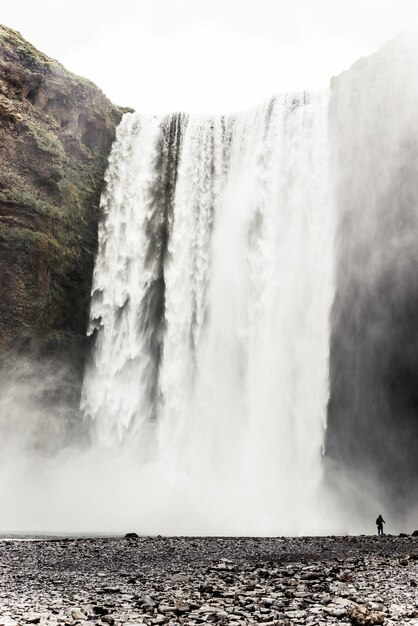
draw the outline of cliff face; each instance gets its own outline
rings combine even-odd
[[[99,200],[108,154],[123,110],[113,105],[94,84],[68,72],[65,68],[38,51],[22,38],[20,34],[0,25],[0,351],[5,355],[10,347],[35,356],[55,356],[69,355],[74,362],[83,358],[99,212]],[[83,370],[79,362],[76,369]]]
[[[413,43],[400,36],[375,54],[359,61],[334,81],[330,110],[330,123],[338,212],[336,294],[333,308],[330,363],[330,397],[326,448],[328,457],[343,467],[345,476],[348,470],[359,475],[363,486],[374,480],[393,512],[399,514],[415,502],[418,485],[418,456],[416,450],[418,438],[418,326],[417,321],[418,299],[418,188],[417,184],[418,160],[418,55]]]

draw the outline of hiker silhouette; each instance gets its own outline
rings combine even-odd
[[[381,514],[380,513],[377,519],[376,518],[376,522],[378,533],[378,535],[382,535],[384,534],[383,529],[383,524],[385,524],[385,522]]]

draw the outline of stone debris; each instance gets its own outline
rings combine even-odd
[[[384,614],[368,610],[368,608],[364,606],[355,606],[348,609],[347,613],[352,623],[356,626],[379,625],[384,623]]]
[[[338,624],[343,626],[392,625],[418,626],[418,540],[414,537],[385,537],[377,541],[372,537],[270,538],[183,538],[139,537],[132,543],[123,538],[41,540],[25,541],[0,539],[0,626],[22,626],[33,624],[44,626],[194,626],[210,624],[222,626],[281,625],[285,626]]]

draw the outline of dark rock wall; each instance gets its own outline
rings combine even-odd
[[[334,477],[336,468],[355,473],[359,486],[365,477],[374,481],[386,506],[399,513],[406,512],[411,502],[415,504],[418,487],[418,133],[418,54],[405,39],[398,38],[374,55],[358,61],[352,68],[333,81],[330,111],[334,174],[336,185],[338,213],[336,294],[333,308],[330,365],[330,393],[326,453]]]
[[[108,154],[123,110],[112,105],[99,89],[89,81],[71,74],[60,65],[35,49],[16,32],[0,25],[0,350],[4,359],[11,348],[35,356],[56,356],[60,360],[68,357],[81,377],[99,214],[99,201]]]

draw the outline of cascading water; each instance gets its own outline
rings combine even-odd
[[[139,465],[138,492],[146,503],[137,518],[143,532],[196,533],[292,534],[321,531],[320,490],[322,474],[321,460],[328,392],[329,314],[333,296],[333,247],[334,215],[329,174],[327,130],[328,93],[285,94],[248,113],[216,118],[176,115],[161,117],[127,114],[122,120],[109,162],[93,285],[90,332],[95,334],[95,345],[84,382],[82,406],[86,416],[92,417],[99,445],[133,450]]]

